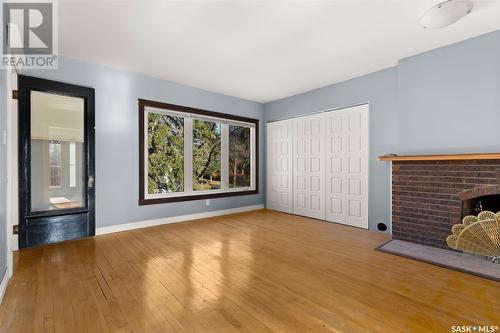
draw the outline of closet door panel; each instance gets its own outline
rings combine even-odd
[[[327,168],[326,178],[327,194],[327,210],[326,217],[327,221],[351,225],[359,227],[368,228],[368,142],[369,138],[368,127],[368,104],[354,107],[328,112],[326,121],[327,127],[326,136],[327,148],[326,152]]]
[[[268,172],[267,177],[267,208],[288,213],[293,213],[292,180],[292,120],[284,120],[286,121],[273,122],[267,124],[267,168]]]
[[[314,115],[300,118],[294,119],[294,163],[293,167],[294,183],[294,213],[300,215],[321,219],[325,219],[325,192],[324,177],[325,173],[324,150],[324,141],[323,136],[324,130],[323,115]]]
[[[348,141],[347,152],[347,156],[348,166],[346,176],[347,189],[346,194],[347,206],[346,223],[353,226],[368,228],[368,166],[369,160],[368,151],[369,147],[368,118],[368,105],[364,105],[348,108],[346,117],[348,125],[346,135]]]
[[[320,219],[325,219],[325,214],[326,210],[325,205],[325,186],[324,181],[325,177],[324,140],[324,114],[312,115],[309,124],[309,143],[310,147],[309,160],[309,203],[310,216]]]
[[[297,119],[293,119],[293,169],[293,195],[294,199],[293,204],[293,210],[294,214],[308,216],[308,211],[309,207],[308,202],[308,180],[309,164],[308,166],[309,159],[308,134],[306,121],[300,121]]]
[[[346,213],[346,200],[345,189],[346,191],[345,176],[346,162],[345,157],[346,143],[345,139],[346,127],[345,114],[342,112],[328,112],[325,119],[326,129],[325,141],[327,146],[326,151],[326,220],[338,223],[345,223]]]

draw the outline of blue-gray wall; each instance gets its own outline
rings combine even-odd
[[[7,266],[7,254],[6,231],[7,217],[6,219],[7,189],[7,147],[4,143],[4,132],[6,131],[7,115],[6,93],[7,93],[6,87],[7,73],[5,69],[0,69],[0,281],[3,276]]]
[[[399,152],[409,153],[470,152],[500,152],[500,30],[476,38],[401,60],[399,64],[398,127]]]
[[[138,221],[227,209],[264,203],[264,149],[260,150],[260,165],[261,175],[259,181],[260,194],[256,195],[211,199],[210,206],[206,207],[205,200],[144,206],[138,206],[138,184],[139,180],[138,149],[138,98],[171,103],[260,119],[260,147],[264,147],[264,121],[262,104],[248,101],[145,76],[73,59],[60,57],[58,70],[30,70],[26,74],[95,88],[96,112],[96,228]]]
[[[377,156],[387,153],[407,154],[411,153],[500,152],[500,30],[478,37],[401,60],[398,66],[312,91],[265,104],[264,109],[266,121],[272,121],[316,111],[368,102],[370,106],[370,173],[369,224],[371,229],[375,229],[377,222],[390,222],[390,174],[389,163],[377,161]]]

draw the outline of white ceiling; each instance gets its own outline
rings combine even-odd
[[[418,25],[419,18],[424,11],[441,1],[420,0],[364,1],[169,1],[92,1],[59,0],[60,54],[111,66],[258,102],[267,102],[331,84],[396,65],[399,59],[495,30],[500,29],[500,1],[475,0],[473,12],[455,24],[440,30],[424,30]]]

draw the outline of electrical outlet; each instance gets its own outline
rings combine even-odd
[[[206,202],[206,206],[210,206],[210,199],[206,199],[205,204]]]

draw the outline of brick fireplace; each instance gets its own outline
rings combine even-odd
[[[479,209],[496,211],[500,210],[499,202],[500,196],[500,154],[484,154],[480,155],[448,155],[426,156],[399,156],[395,157],[384,156],[379,159],[392,161],[392,230],[393,238],[436,247],[447,248],[446,239],[451,232],[451,227],[455,224],[460,223],[464,215],[473,214],[477,215]]]

